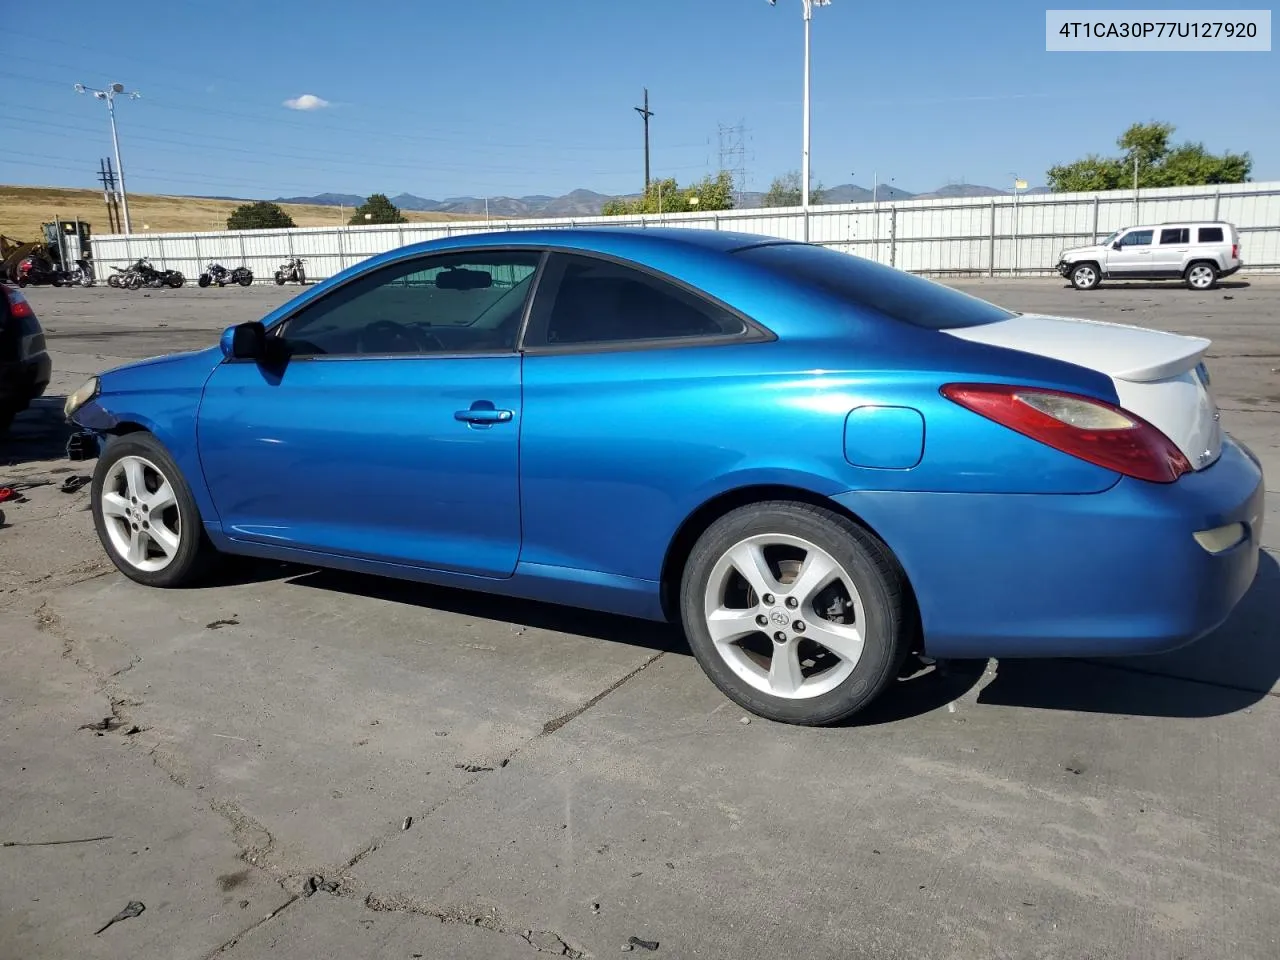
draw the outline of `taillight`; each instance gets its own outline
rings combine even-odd
[[[1065,392],[1000,384],[952,383],[941,388],[942,395],[968,409],[1028,437],[1083,460],[1130,477],[1158,483],[1170,483],[1193,469],[1187,458],[1160,430],[1133,414],[1103,401]]]
[[[20,291],[11,287],[5,287],[5,292],[10,305],[10,315],[15,319],[22,319],[34,317],[34,313],[29,303]]]
[[[1239,243],[1233,243],[1232,250],[1232,259],[1238,259],[1239,253]]]

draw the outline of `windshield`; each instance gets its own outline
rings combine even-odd
[[[1114,242],[1120,235],[1124,231],[1115,231],[1097,244],[1100,246],[1107,246]]]
[[[745,248],[735,254],[763,269],[821,289],[845,302],[918,327],[939,330],[964,328],[1011,319],[1016,314],[988,302],[943,285],[879,263],[819,246],[797,243],[777,243]]]

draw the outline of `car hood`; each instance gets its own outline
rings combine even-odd
[[[1060,256],[1060,260],[1070,261],[1087,258],[1095,258],[1102,255],[1104,248],[1100,245],[1087,245],[1063,250]]]
[[[201,350],[172,353],[138,360],[107,369],[99,375],[103,392],[134,388],[137,380],[144,379],[149,383],[155,383],[158,377],[167,382],[172,378],[183,380],[197,379],[201,385],[211,370],[223,359],[220,347],[215,345]]]

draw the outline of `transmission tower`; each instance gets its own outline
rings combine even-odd
[[[745,123],[740,120],[736,125],[719,124],[718,132],[719,138],[719,169],[731,173],[734,185],[734,205],[739,208],[743,205],[746,188],[746,132]]]

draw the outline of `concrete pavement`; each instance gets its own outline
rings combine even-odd
[[[371,578],[252,562],[236,563],[219,585],[188,591],[146,591],[111,571],[92,533],[85,490],[61,494],[56,483],[85,467],[57,459],[61,432],[53,401],[23,416],[0,453],[4,482],[51,480],[5,510],[0,536],[0,841],[21,845],[0,847],[0,960],[65,957],[206,958],[611,956],[635,938],[660,944],[654,957],[1009,958],[1273,958],[1280,953],[1280,821],[1278,794],[1280,567],[1269,553],[1250,596],[1219,633],[1175,655],[1131,661],[962,663],[907,681],[852,728],[809,731],[746,718],[705,680],[677,632],[645,623]],[[1215,337],[1213,369],[1226,420],[1280,476],[1280,336],[1273,323],[1280,285],[1269,280],[1202,294],[1156,285],[1079,294],[1051,282],[967,283],[964,288],[1015,307],[1149,324]],[[221,326],[257,315],[294,289],[154,292],[28,290],[55,352],[57,394],[116,360],[212,343]],[[93,933],[132,899],[146,904],[143,914]],[[1280,546],[1273,495],[1266,543]]]

